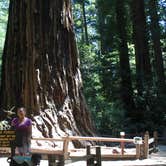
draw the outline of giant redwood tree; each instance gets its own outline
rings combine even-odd
[[[119,52],[120,66],[121,84],[121,94],[122,100],[124,104],[124,108],[127,110],[127,114],[130,118],[131,116],[133,108],[134,109],[133,92],[132,86],[131,75],[130,67],[128,50],[127,39],[126,23],[125,14],[125,2],[120,0],[117,0],[116,3],[116,13],[117,27],[119,42]]]
[[[9,8],[9,17],[5,45],[3,54],[2,75],[2,79],[0,93],[0,116],[4,115],[3,108],[8,108],[14,106],[26,106],[28,114],[32,116],[34,121],[34,127],[44,135],[42,136],[52,137],[58,135],[92,135],[92,126],[90,118],[82,91],[82,82],[79,67],[79,61],[74,32],[73,31],[73,23],[71,11],[71,4],[70,0],[11,0]]]
[[[144,0],[131,0],[131,11],[133,27],[133,36],[135,48],[136,62],[136,68],[137,86],[138,94],[141,95],[143,94],[145,89],[149,89],[149,85],[151,88],[152,81],[152,77],[151,68],[149,51],[147,33],[147,29],[145,11]]]
[[[161,35],[159,21],[158,10],[158,1],[156,0],[149,0],[148,3],[149,7],[150,23],[150,28],[152,37],[154,52],[155,61],[155,65],[157,80],[157,86],[160,94],[164,92],[163,91],[165,88],[165,80],[164,67],[162,54],[161,43],[160,41]]]

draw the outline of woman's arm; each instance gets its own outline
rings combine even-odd
[[[32,134],[32,123],[29,127],[28,125],[28,137],[31,138]]]
[[[32,123],[31,119],[28,119],[27,127],[28,125],[27,131],[27,135],[29,139],[31,139],[32,133]]]
[[[12,127],[16,126],[16,124],[18,120],[19,119],[15,118],[11,121],[11,126],[14,126]]]

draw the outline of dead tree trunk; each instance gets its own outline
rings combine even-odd
[[[92,125],[85,101],[82,91],[82,81],[79,66],[79,61],[75,38],[73,30],[73,23],[71,11],[71,5],[70,0],[46,0],[42,1],[38,0],[11,0],[10,2],[8,26],[6,40],[3,55],[2,80],[0,92],[0,116],[2,117],[3,113],[2,108],[17,106],[25,106],[28,110],[28,114],[32,116],[35,123],[33,127],[37,129],[43,136],[52,137],[58,135],[92,135]]]

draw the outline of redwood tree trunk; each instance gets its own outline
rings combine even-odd
[[[119,41],[119,53],[120,65],[121,83],[121,92],[122,100],[127,111],[127,115],[130,117],[132,116],[131,114],[134,109],[133,92],[132,85],[130,68],[129,59],[128,49],[127,42],[127,38],[126,25],[124,1],[118,0],[116,2],[116,12],[117,26]]]
[[[151,68],[149,53],[148,43],[147,38],[147,34],[146,29],[147,31],[146,24],[146,20],[144,8],[144,0],[132,0],[131,3],[131,7],[133,26],[133,35],[135,47],[136,61],[136,65],[137,83],[137,89],[139,94],[142,95],[143,92],[145,88],[150,88],[147,86],[151,86],[152,81]]]
[[[157,11],[157,0],[149,0],[149,11],[151,23],[151,26],[150,26],[152,37],[154,50],[155,60],[155,65],[157,80],[157,86],[159,90],[159,93],[163,93],[163,91],[165,87],[165,77],[164,72],[163,59],[162,55],[161,46],[160,40],[161,36],[159,23],[159,19]]]
[[[82,8],[83,19],[83,23],[85,32],[85,40],[87,45],[89,45],[88,31],[87,24],[86,14],[85,7],[85,2],[86,1],[82,0],[81,4]]]
[[[3,115],[2,108],[5,108],[15,106],[25,106],[28,110],[28,115],[33,117],[34,122],[35,122],[33,127],[35,128],[46,137],[52,137],[58,135],[92,135],[93,128],[82,91],[82,82],[79,67],[79,61],[74,32],[73,31],[73,23],[71,11],[71,5],[70,0],[43,0],[11,0],[10,2],[9,17],[6,40],[3,56],[2,79],[0,97],[0,106],[1,110],[0,115]]]

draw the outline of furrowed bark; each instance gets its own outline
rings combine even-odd
[[[43,136],[50,137],[58,135],[93,135],[93,129],[82,90],[82,80],[79,68],[79,60],[73,28],[73,21],[71,11],[71,5],[70,0],[46,0],[42,1],[38,0],[11,0],[10,2],[8,26],[6,40],[3,55],[2,74],[2,78],[0,98],[0,115],[4,115],[2,109],[14,106],[25,106],[28,111],[28,115],[32,117],[34,121],[34,126]]]

